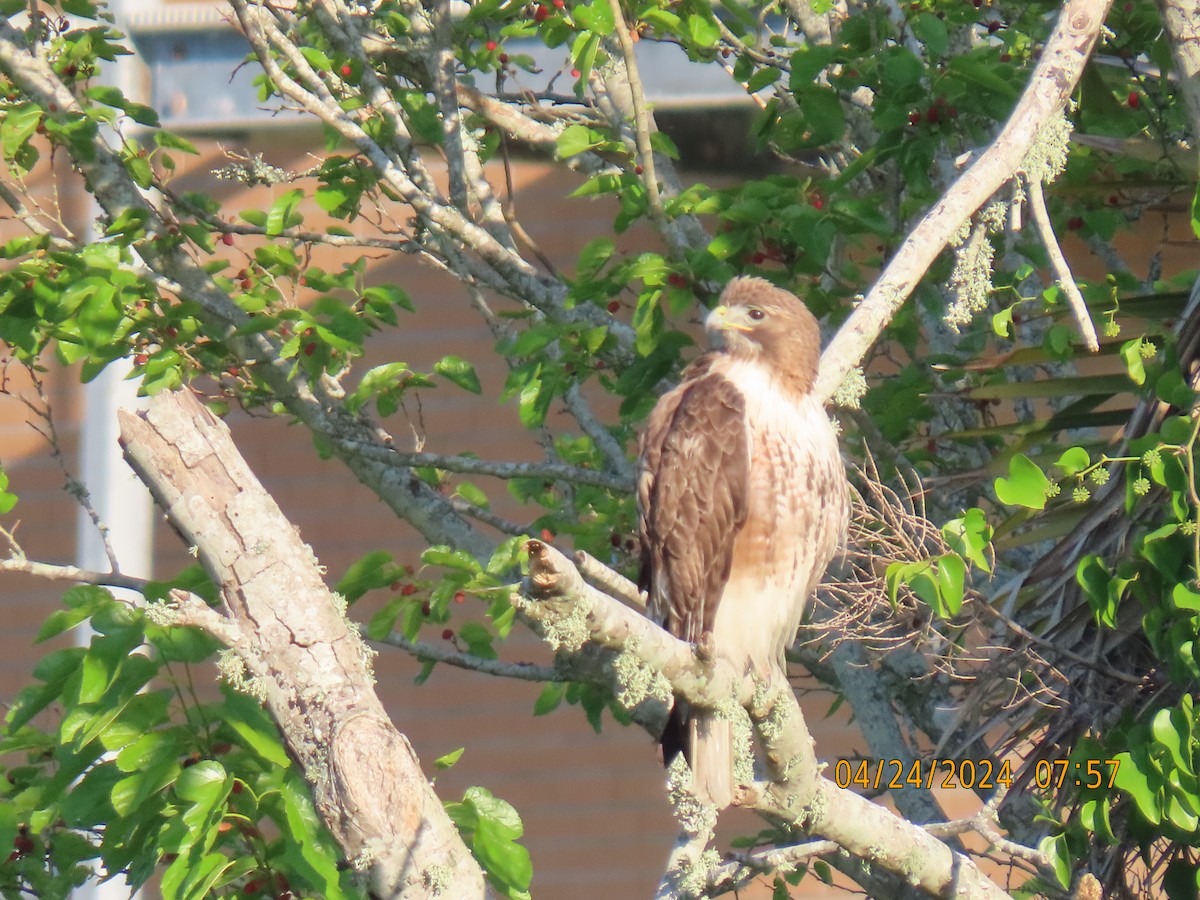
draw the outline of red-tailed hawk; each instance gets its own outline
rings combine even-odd
[[[816,319],[798,298],[760,278],[740,277],[730,282],[704,324],[714,348],[685,370],[682,383],[659,400],[641,438],[638,495],[643,587],[649,591],[649,613],[673,635],[694,643],[709,633],[715,647],[737,665],[777,684],[785,677],[784,652],[795,637],[806,602],[843,539],[848,515],[847,483],[835,432],[819,400],[811,392],[819,364],[820,340]],[[678,701],[662,743],[667,761],[682,749],[690,762],[698,795],[721,809],[733,802],[734,780],[730,723],[707,711],[687,709]]]

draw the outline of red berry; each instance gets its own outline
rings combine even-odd
[[[348,64],[346,64],[341,67],[340,72],[343,77],[350,77],[353,71],[352,67]]]
[[[135,355],[134,360],[135,365],[142,366],[140,365],[145,365],[148,360],[148,355],[144,353],[140,353]]]
[[[488,51],[494,51],[498,48],[498,43],[494,40],[489,40],[485,46]]]
[[[544,528],[541,532],[540,537],[545,542],[552,542],[555,536],[553,532],[548,529]]]
[[[413,583],[409,583],[404,585],[400,592],[404,596],[410,596],[416,592],[416,587]]]
[[[498,59],[501,64],[506,64],[509,62],[509,58],[508,54],[504,53],[500,53]]]
[[[1070,230],[1078,230],[1082,228],[1084,224],[1083,220],[1080,216],[1076,216],[1069,219],[1067,223],[1067,228]]]
[[[221,239],[224,244],[231,247],[234,243],[234,234],[227,232],[222,234]]]
[[[983,0],[973,0],[973,4],[976,9],[980,8],[983,4]]]
[[[549,8],[543,4],[539,4],[535,9],[534,18],[535,23],[541,24],[550,14]]]
[[[577,68],[573,68],[570,73],[573,78],[577,79],[581,77],[581,71]]]
[[[454,633],[452,629],[447,628],[442,631],[442,638],[445,640],[450,640],[454,637]]]
[[[461,604],[465,602],[466,597],[465,592],[460,590],[454,594],[453,601],[457,604]]]
[[[1118,206],[1120,203],[1120,197],[1114,194],[1109,196],[1106,203],[1110,206]]]
[[[316,349],[316,342],[310,342],[304,346],[303,351],[306,356],[312,356]]]
[[[1006,52],[999,56],[999,61],[1006,63],[1011,61],[1012,58],[1010,54]]]
[[[1131,91],[1128,96],[1127,100],[1128,106],[1132,109],[1138,109],[1140,105],[1140,97],[1135,91]]]
[[[611,300],[607,305],[607,309],[610,313],[615,314],[620,310],[621,306],[620,302],[617,300]]]
[[[909,114],[908,119],[910,125],[918,125],[921,121],[922,117],[919,112],[913,112]]]
[[[639,175],[643,174],[643,166],[639,164],[635,166],[634,170],[635,174]]]
[[[1001,22],[997,20],[994,20],[987,23],[987,30],[989,34],[993,34],[999,30],[1003,27]]]
[[[766,258],[764,254],[760,252],[756,252],[751,256],[751,260],[752,264],[756,265],[760,265],[764,262]]]
[[[811,200],[811,204],[813,208],[819,210],[823,209],[824,205],[824,201],[821,197],[817,196]]]
[[[938,122],[939,118],[939,113],[936,107],[931,107],[926,111],[925,118],[930,124],[934,124]]]
[[[685,288],[689,285],[686,277],[678,273],[673,273],[668,276],[668,283],[672,286],[678,288]]]
[[[244,785],[239,781],[235,781],[231,787],[231,792],[234,794],[239,794],[243,793],[244,789]]]

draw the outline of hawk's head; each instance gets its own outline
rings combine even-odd
[[[810,389],[816,378],[820,354],[820,335],[817,321],[801,300],[761,278],[744,276],[731,280],[720,297],[718,305],[706,318],[705,327],[714,346],[737,358],[756,361],[769,367],[775,375],[791,383],[794,388],[803,393]]]

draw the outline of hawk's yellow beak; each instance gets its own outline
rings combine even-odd
[[[741,308],[731,309],[727,306],[721,304],[710,312],[705,321],[705,329],[715,331],[729,331],[750,332],[753,327],[746,315],[746,310]]]

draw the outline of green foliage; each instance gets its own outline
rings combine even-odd
[[[0,841],[15,848],[8,865],[0,868],[0,891],[35,891],[46,897],[61,897],[88,877],[90,860],[98,860],[111,872],[123,871],[132,885],[141,886],[158,871],[163,898],[256,897],[264,887],[336,899],[366,896],[351,874],[341,869],[337,847],[317,817],[307,787],[282,746],[274,724],[256,701],[227,689],[217,702],[199,703],[192,690],[192,667],[213,657],[216,643],[192,630],[155,626],[99,588],[78,585],[64,595],[65,608],[51,615],[38,638],[44,640],[87,621],[96,632],[88,646],[57,650],[44,657],[34,673],[39,683],[23,689],[9,709],[0,745],[5,781],[0,813]]]
[[[95,160],[103,142],[115,152],[95,240],[77,240],[54,220],[0,244],[0,336],[7,357],[36,371],[52,358],[90,380],[116,359],[130,359],[146,394],[190,384],[220,403],[309,424],[418,416],[427,391],[466,392],[506,404],[549,460],[584,471],[623,474],[643,417],[696,351],[694,322],[734,274],[758,274],[798,292],[830,328],[842,322],[966,155],[989,143],[1023,91],[1060,4],[944,1],[853,4],[830,44],[805,40],[748,5],[648,1],[622,7],[632,39],[669,45],[692,65],[726,66],[733,81],[761,101],[749,135],[776,170],[725,174],[719,188],[661,176],[681,154],[665,130],[648,129],[661,175],[653,193],[623,105],[594,94],[618,69],[615,7],[607,0],[525,4],[480,0],[447,23],[462,91],[497,92],[512,118],[464,100],[456,140],[474,150],[481,170],[509,171],[516,146],[580,173],[568,202],[611,216],[611,234],[590,239],[559,272],[526,254],[527,237],[508,230],[513,184],[442,203],[423,150],[454,160],[451,124],[417,43],[430,33],[420,10],[384,1],[357,22],[386,53],[366,52],[315,15],[294,21],[295,53],[274,56],[279,73],[257,79],[262,100],[281,95],[284,77],[319,94],[322,107],[355,113],[356,132],[328,126],[327,152],[303,173],[236,158],[229,175],[272,192],[263,209],[227,210],[213,196],[180,190],[174,157],[198,149],[108,82],[103,65],[128,52],[106,13],[85,0],[65,0],[23,31],[75,101],[63,110],[12,70],[0,78],[0,151],[7,182],[22,191],[55,161],[63,171]],[[1170,332],[1191,277],[1165,283],[1122,271],[1079,286],[1107,341],[1094,370],[1080,371],[1077,327],[1031,228],[1012,229],[1014,193],[971,223],[994,253],[972,282],[985,309],[952,333],[944,325],[963,249],[943,254],[892,321],[867,368],[866,438],[848,428],[846,447],[882,440],[886,457],[926,478],[941,544],[887,565],[882,582],[894,605],[907,590],[952,628],[1039,551],[1096,510],[1116,510],[1123,539],[1069,557],[1079,604],[1102,635],[1136,633],[1166,684],[1105,735],[1075,733],[1056,749],[1075,761],[1120,759],[1120,775],[1111,786],[1046,785],[1047,815],[1062,825],[1041,843],[1062,886],[1090,848],[1165,845],[1162,885],[1169,897],[1194,896],[1197,800],[1191,698],[1200,682],[1200,502],[1196,499],[1194,395]],[[93,857],[143,883],[157,872],[165,896],[359,896],[272,727],[254,702],[228,691],[219,705],[194,700],[187,679],[216,646],[196,631],[153,625],[97,587],[70,588],[37,637],[46,643],[88,622],[99,632],[89,647],[49,650],[8,716],[0,846],[15,846],[0,889],[62,896]],[[516,618],[508,598],[519,576],[526,532],[574,546],[633,576],[635,513],[629,494],[562,477],[470,478],[431,465],[405,474],[459,511],[492,517],[508,533],[490,556],[440,544],[425,549],[418,569],[370,547],[336,584],[348,604],[385,593],[365,629],[370,638],[447,643],[468,659],[496,660]],[[1192,228],[1200,235],[1196,177],[1171,155],[1190,133],[1159,11],[1144,0],[1114,6],[1070,112],[1077,131],[1114,144],[1072,143],[1061,178],[1047,190],[1054,227],[1102,245],[1142,220],[1146,184],[1187,193]],[[387,254],[420,256],[500,298],[485,297],[505,378],[463,346],[422,367],[371,347],[376,335],[401,332],[415,304],[401,285],[378,283],[366,260]],[[527,897],[531,871],[516,811],[479,787],[448,809],[497,891]],[[536,699],[535,716],[575,704],[598,731],[605,708],[629,721],[604,685],[552,683]],[[1135,398],[1166,405],[1153,431],[1112,447],[1103,429],[1125,423]],[[198,566],[144,591],[151,604],[180,587],[217,603],[217,591]],[[564,66],[542,93],[533,88],[533,42],[560,53]],[[1038,632],[1049,617],[1025,589],[1002,611]],[[336,429],[312,436],[322,455],[347,458]],[[354,261],[322,269],[323,243],[349,248]],[[0,516],[18,501],[0,470]],[[570,412],[581,401],[606,411],[596,423]],[[646,226],[665,226],[667,241],[645,241]],[[781,898],[801,873],[774,879]],[[181,287],[182,260],[200,264]],[[517,501],[516,523],[498,518]],[[170,210],[159,217],[143,195]]]
[[[512,900],[523,900],[528,897],[533,870],[528,851],[516,841],[525,833],[520,817],[513,807],[481,786],[467,789],[461,802],[446,803],[446,809],[475,856],[486,872],[493,887]]]

